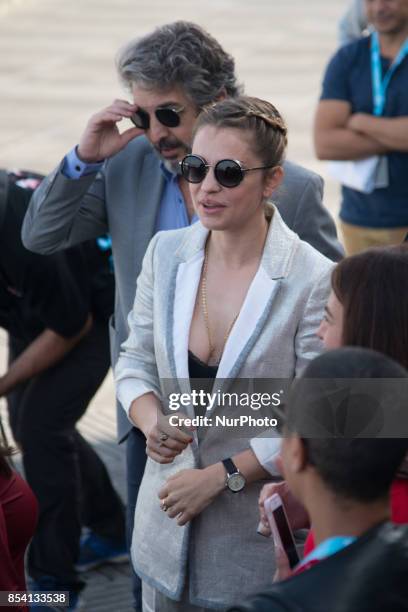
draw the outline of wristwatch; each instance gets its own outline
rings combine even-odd
[[[246,481],[244,477],[240,472],[230,457],[226,459],[222,460],[222,462],[227,472],[226,487],[228,487],[231,492],[235,493],[241,491],[245,487]]]

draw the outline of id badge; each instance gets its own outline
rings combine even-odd
[[[388,187],[389,183],[389,177],[388,158],[385,156],[381,156],[378,163],[376,172],[375,181],[375,188],[384,188]]]

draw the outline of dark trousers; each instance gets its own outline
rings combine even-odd
[[[142,432],[136,428],[132,428],[126,441],[127,473],[127,491],[128,495],[127,508],[127,538],[129,549],[131,545],[134,523],[134,517],[137,498],[140,485],[144,472],[146,461],[146,439]],[[133,571],[133,586],[134,606],[137,611],[142,611],[142,603],[141,580]]]
[[[14,391],[8,398],[10,421],[13,433],[23,452],[23,460],[26,477],[39,502],[39,519],[38,526],[30,547],[28,559],[28,572],[36,581],[45,576],[51,576],[67,588],[75,589],[81,585],[74,567],[78,557],[81,526],[85,525],[101,536],[121,541],[125,540],[124,512],[123,505],[111,482],[105,466],[95,451],[78,432],[75,427],[104,378],[109,368],[109,345],[107,325],[100,323],[94,323],[92,330],[62,361]],[[10,359],[14,359],[26,348],[23,343],[10,338]]]

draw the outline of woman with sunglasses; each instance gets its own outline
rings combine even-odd
[[[215,425],[216,416],[237,414],[237,406],[219,405],[223,392],[248,378],[291,378],[323,349],[314,332],[323,313],[332,264],[288,228],[269,199],[282,181],[283,171],[281,166],[286,146],[286,125],[273,105],[254,98],[226,99],[203,111],[196,124],[191,153],[181,162],[181,174],[188,182],[199,222],[190,228],[159,233],[151,241],[138,282],[134,307],[129,316],[130,336],[124,346],[116,371],[118,397],[133,423],[146,434],[148,461],[138,498],[132,549],[135,569],[142,578],[145,610],[189,612],[225,608],[244,594],[267,585],[274,571],[268,542],[256,535],[256,502],[260,486],[256,481],[268,475],[262,465],[266,457],[257,458],[250,446],[250,432]],[[213,394],[211,401],[195,403],[192,396],[202,378],[209,380],[206,391]],[[206,420],[193,430],[195,416]]]

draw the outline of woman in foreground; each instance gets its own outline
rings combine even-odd
[[[179,420],[178,427],[170,424],[169,394],[191,393],[193,379],[210,378],[213,393],[231,390],[228,384],[247,378],[291,378],[323,349],[315,333],[327,296],[331,263],[287,228],[275,207],[267,202],[283,178],[282,163],[286,145],[286,126],[273,105],[251,97],[222,101],[203,111],[197,122],[191,153],[181,163],[182,179],[190,183],[190,192],[200,221],[190,228],[159,233],[150,243],[138,282],[134,308],[129,317],[130,332],[116,370],[118,397],[133,423],[146,434],[148,460],[137,503],[133,544],[133,563],[143,580],[144,610],[185,612],[225,608],[244,594],[267,585],[274,570],[268,544],[256,534],[256,502],[261,484],[254,482],[267,475],[249,448],[249,434],[210,426],[187,431]],[[181,409],[187,416],[234,414],[234,406],[193,406],[191,401]]]

